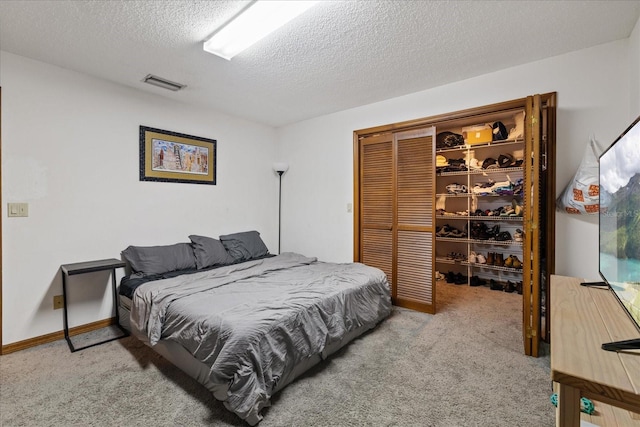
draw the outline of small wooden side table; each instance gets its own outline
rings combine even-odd
[[[122,328],[119,322],[119,315],[117,307],[117,288],[115,274],[116,268],[124,268],[126,264],[120,260],[114,258],[110,259],[99,260],[61,265],[63,286],[64,326],[64,335],[71,351],[72,352],[81,350],[121,338],[128,335],[128,332]],[[112,337],[106,340],[93,343],[89,345],[77,348],[73,344],[69,335],[67,298],[67,280],[68,276],[88,273],[106,270],[111,270],[112,284],[116,326],[121,330],[123,334],[118,336]]]

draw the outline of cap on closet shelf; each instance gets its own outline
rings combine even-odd
[[[446,158],[445,157],[441,155],[437,155],[436,158],[436,167],[443,167],[448,166],[448,162]]]
[[[484,169],[487,169],[498,168],[498,165],[496,159],[490,157],[486,159],[485,159],[482,165],[483,170]]]
[[[508,154],[501,154],[498,159],[498,164],[500,168],[504,168],[512,166],[515,162],[513,156],[507,153]]]

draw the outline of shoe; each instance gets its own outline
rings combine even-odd
[[[521,269],[522,267],[522,263],[518,258],[517,256],[512,256],[513,260],[512,261],[512,267],[517,269]]]
[[[507,231],[502,231],[504,232],[500,232],[496,237],[495,235],[495,240],[500,241],[508,241],[512,240],[512,238],[511,234]]]
[[[487,259],[481,254],[478,254],[476,257],[477,263],[480,264],[485,264],[487,263]]]
[[[524,238],[524,232],[520,229],[516,229],[513,236],[513,240],[518,242],[522,242]]]
[[[493,279],[490,279],[490,283],[489,285],[491,290],[496,290],[503,291],[504,287]]]
[[[505,287],[504,288],[504,292],[511,293],[513,293],[515,290],[516,292],[516,285],[514,282],[508,281]]]
[[[453,194],[458,194],[467,193],[467,188],[465,185],[461,184],[453,183],[455,184],[450,184],[445,187],[448,193]]]
[[[472,276],[470,280],[470,286],[474,286],[475,287],[484,285],[484,281],[477,276]]]
[[[489,252],[487,257],[486,260],[486,264],[491,265],[493,265],[494,261],[494,254],[495,253]]]
[[[438,227],[436,231],[436,236],[439,237],[446,237],[449,233],[451,231],[451,227],[447,224],[446,224],[442,226],[438,229]]]
[[[504,267],[512,268],[513,266],[513,257],[512,255],[508,255],[510,256],[504,260]]]
[[[458,285],[462,285],[467,283],[467,276],[462,275],[461,273],[457,273],[455,276],[454,280],[454,284]]]
[[[477,257],[476,253],[472,251],[469,255],[468,258],[468,262],[471,263],[476,263],[477,261]]]
[[[494,256],[494,261],[493,265],[501,267],[504,266],[504,261],[503,254],[499,253],[496,253]]]
[[[449,271],[446,276],[446,282],[449,283],[453,283],[455,279],[455,274],[451,271]]]
[[[513,213],[510,214],[510,216],[512,216],[521,217],[523,214],[523,209],[521,205],[517,204],[516,199],[512,200],[512,205]]]
[[[523,289],[523,282],[521,281],[516,284],[516,290],[518,294],[522,295]]]

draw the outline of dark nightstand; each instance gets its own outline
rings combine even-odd
[[[61,265],[63,285],[64,324],[64,335],[71,351],[73,352],[111,341],[127,336],[129,333],[120,326],[117,299],[117,293],[115,271],[118,268],[124,268],[126,264],[120,260],[113,258],[108,259],[68,264]],[[79,348],[75,348],[70,338],[69,333],[67,309],[67,291],[66,286],[67,276],[75,275],[93,272],[111,270],[115,318],[116,325],[123,334]]]

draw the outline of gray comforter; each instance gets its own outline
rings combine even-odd
[[[162,339],[176,341],[210,369],[210,381],[226,393],[225,406],[253,425],[261,420],[260,410],[269,404],[270,398],[280,379],[288,377],[294,367],[305,359],[322,353],[327,345],[340,341],[350,332],[362,327],[370,328],[389,315],[391,308],[390,289],[383,271],[357,263],[342,264],[326,263],[294,253],[286,253],[275,257],[232,265],[213,270],[143,284],[133,294],[131,316],[132,326],[147,336],[152,346]]]

